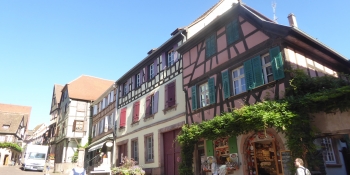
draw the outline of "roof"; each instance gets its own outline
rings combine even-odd
[[[61,92],[64,86],[63,85],[55,84],[54,87],[54,92],[56,96],[56,103],[58,104],[60,101],[61,95],[62,93]]]
[[[22,120],[26,114],[13,113],[3,112],[0,111],[0,133],[15,134],[16,134],[17,130],[18,130]],[[3,125],[9,125],[9,128],[5,129],[4,130]]]
[[[190,27],[204,19],[216,8],[224,1],[226,0],[219,0],[219,2],[214,5],[203,14],[198,18],[195,20],[189,25],[186,27]]]
[[[0,103],[0,112],[16,113],[19,114],[27,114],[25,115],[24,116],[24,124],[26,127],[27,130],[29,123],[30,119],[30,115],[32,107],[28,106],[24,106],[9,104],[4,104]]]
[[[107,80],[95,77],[84,75],[82,75],[65,86],[69,87],[68,88],[68,94],[71,99],[89,100],[94,101],[112,85],[113,85],[114,81],[110,80]]]

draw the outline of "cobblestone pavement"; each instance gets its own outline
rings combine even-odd
[[[0,175],[44,175],[45,173],[46,172],[36,171],[22,171],[24,170],[20,169],[20,166],[16,165],[18,166],[0,166]],[[60,173],[53,173],[51,172],[48,174],[53,175],[60,175]]]

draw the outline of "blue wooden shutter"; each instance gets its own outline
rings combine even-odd
[[[246,86],[247,90],[251,90],[251,89],[255,88],[255,84],[254,79],[253,69],[251,64],[251,60],[246,60],[248,61],[245,61],[243,65],[244,65],[244,74],[246,82]]]
[[[206,156],[214,156],[213,143],[213,141],[211,140],[206,140]]]
[[[278,46],[269,50],[270,57],[271,61],[271,65],[272,67],[274,80],[276,80],[284,78],[284,70],[282,56],[279,48]]]
[[[211,56],[215,54],[217,49],[215,48],[217,48],[216,41],[216,34],[214,34],[213,36],[212,34],[211,41],[211,46],[212,44],[211,49]]]
[[[216,95],[214,94],[216,93],[215,88],[215,80],[214,78],[210,78],[208,81],[209,97],[209,102],[210,104],[214,104],[216,100],[215,99]]]
[[[256,87],[260,86],[264,84],[264,77],[262,71],[261,59],[260,56],[255,56],[257,57],[252,58],[252,64],[254,77],[255,83],[255,87]]]
[[[228,71],[224,71],[223,73],[222,71],[222,82],[224,93],[224,97],[225,99],[230,97],[230,91],[229,76]]]
[[[197,108],[197,96],[196,98],[197,95],[196,90],[197,86],[196,85],[191,88],[192,95],[191,99],[192,97],[192,110],[196,110]]]
[[[206,51],[205,49],[206,58],[210,57],[210,51],[211,45],[210,38],[207,38],[206,41]]]
[[[231,136],[233,137],[230,137],[228,141],[229,143],[229,149],[230,153],[238,153],[238,151],[237,140],[235,136]]]
[[[158,111],[158,103],[159,99],[158,101],[159,97],[159,91],[157,91],[154,95],[154,103],[153,107],[154,111],[152,112],[157,113]]]

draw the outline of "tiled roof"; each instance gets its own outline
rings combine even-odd
[[[0,103],[0,112],[16,113],[19,114],[27,114],[25,115],[24,116],[24,124],[26,127],[27,130],[28,128],[29,123],[30,119],[30,115],[32,107],[28,106],[22,106],[18,105],[6,104]]]
[[[64,86],[56,84],[54,86],[55,90],[56,100],[57,105],[60,101],[61,95],[62,93],[61,92]]]
[[[15,134],[19,128],[21,122],[23,118],[26,114],[13,113],[3,112],[0,111],[0,133],[8,133]],[[3,125],[9,125],[9,128],[5,129],[4,130]]]
[[[82,75],[68,84],[67,83],[69,97],[73,99],[90,100],[94,101],[111,86],[114,82],[115,81],[107,80],[103,79],[85,75]]]

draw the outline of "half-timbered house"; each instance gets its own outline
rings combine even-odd
[[[182,56],[183,78],[183,88],[185,92],[186,104],[186,123],[190,125],[212,119],[222,113],[237,109],[243,106],[260,102],[267,98],[274,99],[280,99],[284,97],[285,88],[289,85],[290,75],[283,70],[287,69],[296,68],[302,69],[311,77],[327,75],[337,77],[339,72],[349,73],[349,61],[342,56],[297,28],[295,18],[291,13],[290,18],[291,26],[284,26],[276,23],[244,4],[238,3],[226,12],[214,20],[180,46],[177,50]],[[238,167],[234,174],[241,174],[248,175],[261,173],[265,171],[271,174],[282,174],[280,152],[287,149],[285,136],[273,128],[269,128],[263,138],[257,133],[253,133],[214,140],[199,140],[196,146],[193,166],[195,174],[204,174],[201,164],[206,157],[211,156],[216,157],[219,164],[225,164],[226,157],[230,156],[239,157]],[[326,150],[325,158],[326,171],[332,174],[342,174],[345,170],[345,163],[338,150],[342,145],[337,139],[325,137],[321,142],[330,148]],[[337,114],[337,118],[344,116],[343,120],[336,121],[334,117],[321,114],[315,118],[316,124],[324,132],[332,133],[334,135],[349,134],[349,113]],[[255,164],[257,156],[267,155],[265,163]],[[258,151],[264,147],[269,147],[268,151]]]

